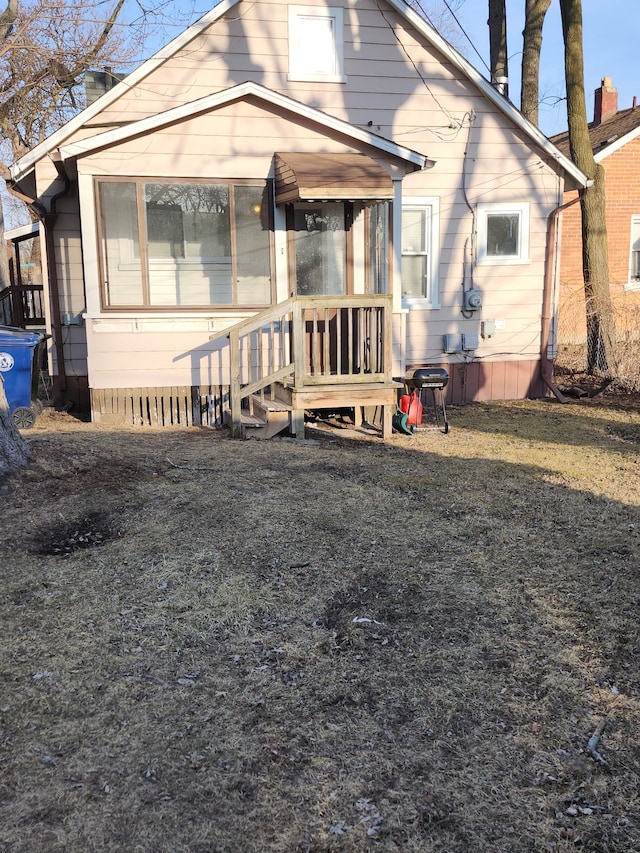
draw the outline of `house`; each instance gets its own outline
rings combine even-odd
[[[610,77],[604,77],[594,93],[594,117],[589,126],[589,134],[595,161],[604,169],[610,288],[621,358],[637,350],[638,331],[640,327],[640,109],[634,97],[632,106],[618,110],[618,93]],[[586,352],[586,333],[580,206],[574,203],[562,213],[559,288],[559,346],[567,352],[563,357],[570,363],[576,359],[576,352]],[[559,149],[569,155],[568,133],[564,132],[551,138]],[[566,191],[564,201],[569,203],[579,198],[576,191]],[[620,368],[625,371],[624,362]]]
[[[215,423],[228,408],[235,432],[243,431],[239,399],[270,409],[272,420],[301,433],[305,408],[378,407],[388,433],[400,383],[415,367],[436,366],[449,370],[448,401],[538,397],[554,390],[552,373],[555,213],[565,190],[586,186],[586,176],[403,0],[330,0],[307,5],[273,0],[225,0],[12,167],[10,187],[39,214],[47,263],[51,362],[56,398],[90,408],[93,418],[105,422],[122,416],[137,423]]]

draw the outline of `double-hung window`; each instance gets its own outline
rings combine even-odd
[[[477,204],[477,259],[479,264],[492,265],[504,265],[529,263],[529,203],[511,203]]]
[[[636,289],[640,289],[640,215],[633,215],[631,221],[631,236],[628,283],[626,289],[632,290]]]
[[[318,6],[302,6],[294,5],[289,7],[289,79],[296,81],[345,82],[344,67],[343,9]]]
[[[219,182],[214,184],[101,179],[97,182],[101,244],[102,298],[104,308],[140,307],[149,308],[232,306],[260,307],[271,304],[271,239],[269,194],[266,183]]]
[[[403,303],[407,307],[439,308],[438,283],[439,211],[439,199],[428,197],[405,198],[403,203],[402,214],[402,287]]]

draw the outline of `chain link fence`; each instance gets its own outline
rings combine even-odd
[[[589,364],[594,365],[598,373],[615,381],[620,390],[631,392],[640,392],[640,292],[622,291],[611,296],[612,315],[615,328],[615,367],[608,365],[605,357],[601,331],[597,319],[600,314],[597,303],[592,298],[586,305],[583,288],[564,288],[560,298],[557,335],[558,347],[555,361],[557,374],[578,380],[580,376],[589,373]]]

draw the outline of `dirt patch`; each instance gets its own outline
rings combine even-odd
[[[525,402],[450,407],[451,432],[396,436],[386,443],[343,422],[309,432],[310,441],[235,442],[220,431],[104,431],[62,415],[42,417],[28,436],[32,462],[24,475],[5,484],[0,595],[3,641],[0,647],[0,849],[17,853],[78,853],[133,850],[166,853],[393,851],[605,853],[640,850],[638,612],[640,593],[640,491],[637,406],[584,398],[570,405]],[[604,722],[596,749],[604,764],[589,752],[589,740]]]
[[[42,555],[67,556],[77,551],[103,545],[113,538],[121,535],[121,531],[113,525],[112,521],[101,512],[93,512],[73,520],[62,518],[47,528],[42,529],[37,532],[32,546],[35,553]]]

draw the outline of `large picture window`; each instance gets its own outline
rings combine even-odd
[[[114,308],[129,306],[154,307],[264,306],[271,304],[271,242],[267,184],[206,183],[172,183],[100,180],[98,196],[100,215],[104,306]]]

